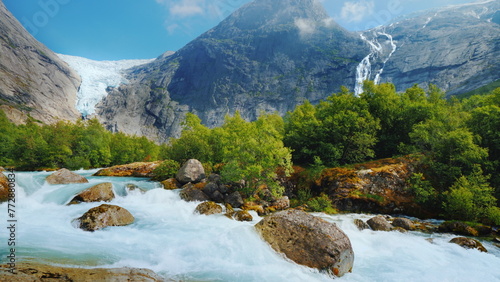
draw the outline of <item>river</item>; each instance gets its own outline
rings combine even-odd
[[[188,203],[180,199],[177,191],[168,191],[161,188],[159,183],[137,178],[91,177],[95,170],[76,171],[90,180],[88,184],[50,185],[44,181],[49,172],[16,172],[16,184],[17,188],[15,210],[16,227],[15,234],[17,260],[35,260],[39,262],[68,266],[103,267],[131,267],[148,268],[167,278],[184,281],[331,281],[330,277],[317,271],[295,264],[276,253],[258,236],[253,227],[261,218],[252,212],[253,222],[237,222],[220,215],[205,216],[192,213],[198,203]],[[484,254],[476,250],[468,250],[447,242],[455,236],[448,234],[426,234],[418,232],[377,232],[369,230],[359,231],[353,223],[353,218],[370,219],[370,215],[350,214],[334,215],[314,214],[338,225],[349,237],[353,246],[355,258],[353,271],[336,281],[500,281],[500,249],[487,242],[482,242],[490,252]],[[75,227],[72,221],[100,203],[88,203],[66,206],[76,193],[102,182],[112,182],[116,197],[111,203],[127,209],[135,216],[135,223],[124,227],[110,227],[94,232],[87,232]],[[4,263],[11,248],[7,245],[9,233],[1,231],[0,236],[0,253]],[[8,231],[8,207],[6,202],[0,205],[0,228]],[[145,194],[138,190],[127,192],[126,184],[134,184],[144,189]],[[433,243],[428,242],[427,238],[433,238]]]

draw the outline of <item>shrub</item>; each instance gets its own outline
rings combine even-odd
[[[306,202],[310,210],[316,212],[324,212],[330,214],[334,214],[338,212],[332,207],[332,202],[326,194],[322,193],[320,196],[312,198]]]
[[[167,179],[175,177],[176,174],[180,168],[180,164],[177,162],[173,160],[164,160],[153,172],[155,176],[152,179],[156,181],[163,181]]]

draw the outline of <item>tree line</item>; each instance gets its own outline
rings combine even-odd
[[[95,119],[73,123],[61,122],[51,125],[41,125],[30,119],[27,124],[16,126],[9,122],[4,113],[0,111],[0,165],[29,170],[44,168],[66,167],[71,169],[101,167],[138,161],[169,160],[180,163],[191,158],[199,159],[211,170],[219,172],[225,181],[242,181],[242,189],[253,190],[265,183],[276,196],[283,192],[276,179],[278,170],[286,175],[292,171],[292,163],[315,169],[322,166],[335,167],[376,159],[406,155],[419,156],[419,171],[412,176],[410,182],[417,201],[424,205],[437,208],[447,216],[470,220],[491,220],[500,223],[500,213],[497,202],[500,194],[500,87],[485,95],[476,95],[465,99],[449,98],[436,86],[430,85],[427,90],[414,86],[398,93],[393,83],[376,84],[367,80],[362,94],[358,97],[344,87],[315,106],[307,101],[282,117],[276,114],[262,114],[256,121],[247,122],[237,113],[226,117],[223,126],[211,129],[203,125],[195,114],[187,114],[181,136],[170,140],[169,144],[158,145],[145,138],[109,132]]]

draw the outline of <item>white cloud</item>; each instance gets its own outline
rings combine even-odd
[[[169,10],[170,10],[171,15],[176,16],[183,17],[187,17],[202,14],[204,13],[203,9],[199,2],[201,1],[199,1],[193,0],[195,1],[189,0],[184,0],[180,2],[180,3],[172,5]]]
[[[299,30],[301,36],[305,36],[313,34],[316,30],[316,26],[315,22],[312,21],[307,19],[297,18],[299,19],[295,19],[295,24],[296,26]]]
[[[369,1],[364,0],[360,1],[351,1],[345,2],[341,10],[340,19],[347,22],[360,22],[366,18],[374,13],[375,4],[373,0]]]

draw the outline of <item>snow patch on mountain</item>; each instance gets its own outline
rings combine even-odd
[[[77,101],[76,108],[82,115],[82,117],[86,117],[95,113],[95,107],[107,94],[106,88],[110,87],[115,87],[128,82],[124,75],[125,70],[136,66],[148,63],[155,59],[108,61],[96,61],[80,57],[60,54],[56,54],[80,75],[82,81],[77,96]]]

